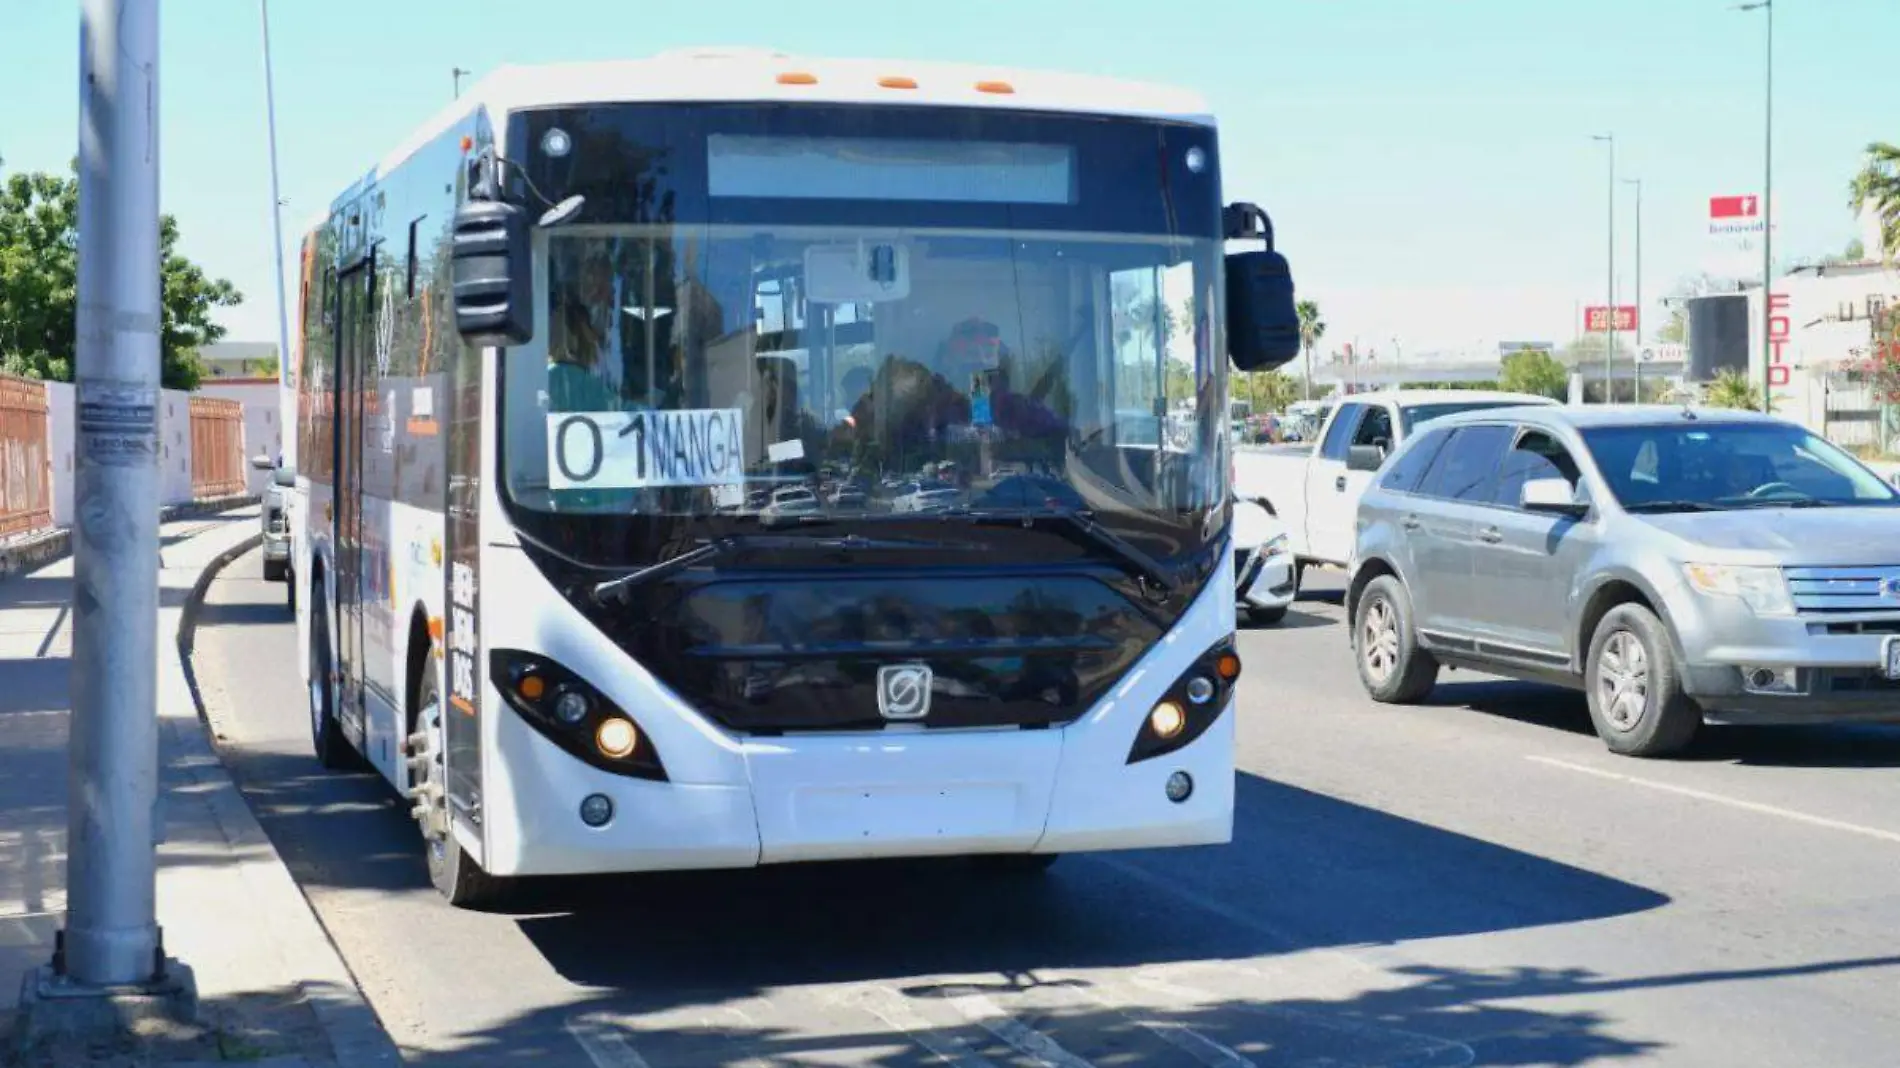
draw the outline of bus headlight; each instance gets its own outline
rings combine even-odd
[[[496,649],[490,653],[491,680],[507,705],[544,736],[571,755],[596,768],[622,775],[667,782],[667,775],[650,735],[629,715],[577,674],[547,657],[518,650]]]
[[[640,740],[640,733],[629,720],[618,717],[603,719],[595,731],[595,744],[602,754],[614,759],[623,759],[634,752]]]
[[[1127,763],[1131,764],[1176,751],[1190,744],[1216,722],[1230,702],[1242,666],[1230,639],[1223,639],[1207,650],[1172,684],[1151,709],[1129,752]]]

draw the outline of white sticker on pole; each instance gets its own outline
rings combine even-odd
[[[743,420],[740,408],[614,412],[572,412],[548,414],[549,486],[554,490],[589,489],[628,489],[674,486],[723,486],[744,482]]]

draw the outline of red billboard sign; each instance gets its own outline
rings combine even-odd
[[[1584,328],[1586,332],[1595,333],[1614,331],[1621,332],[1633,332],[1637,326],[1637,307],[1633,305],[1619,305],[1614,307],[1614,319],[1611,314],[1612,310],[1609,306],[1589,306],[1584,309]]]
[[[1709,216],[1711,220],[1738,219],[1752,219],[1759,215],[1759,198],[1753,195],[1711,196],[1709,203]]]

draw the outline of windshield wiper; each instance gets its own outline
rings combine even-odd
[[[1175,571],[1103,525],[1089,512],[1072,509],[1045,510],[956,508],[940,512],[894,513],[851,517],[847,520],[822,515],[794,516],[799,525],[820,525],[846,521],[858,524],[963,523],[986,524],[1033,524],[1038,521],[1056,520],[1087,541],[1090,546],[1104,552],[1138,578],[1171,593],[1179,589],[1182,583]]]
[[[1625,511],[1634,514],[1661,512],[1708,512],[1728,510],[1725,506],[1716,505],[1706,502],[1682,499],[1684,500],[1665,500],[1647,501],[1623,506]]]
[[[1030,510],[1011,511],[989,510],[973,510],[944,513],[935,517],[946,521],[959,520],[985,524],[1006,523],[1033,524],[1045,520],[1058,520],[1069,530],[1078,534],[1092,546],[1112,557],[1137,578],[1152,583],[1168,593],[1178,592],[1182,582],[1174,570],[1102,524],[1089,512],[1072,509],[1057,509],[1048,511]]]
[[[852,551],[886,549],[942,548],[940,543],[893,539],[872,539],[854,534],[833,538],[804,537],[787,535],[734,534],[708,540],[693,548],[622,576],[598,583],[593,590],[595,601],[603,603],[609,599],[624,602],[629,591],[638,586],[668,577],[724,554],[737,551],[781,550],[800,551]]]

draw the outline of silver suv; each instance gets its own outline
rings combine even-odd
[[[1396,451],[1360,504],[1347,604],[1359,676],[1375,701],[1416,703],[1431,691],[1442,664],[1583,688],[1596,731],[1612,751],[1635,756],[1662,756],[1686,745],[1703,722],[1804,723],[1834,720],[1900,720],[1900,493],[1854,458],[1799,426],[1753,413],[1649,407],[1495,409],[1446,417]]]

